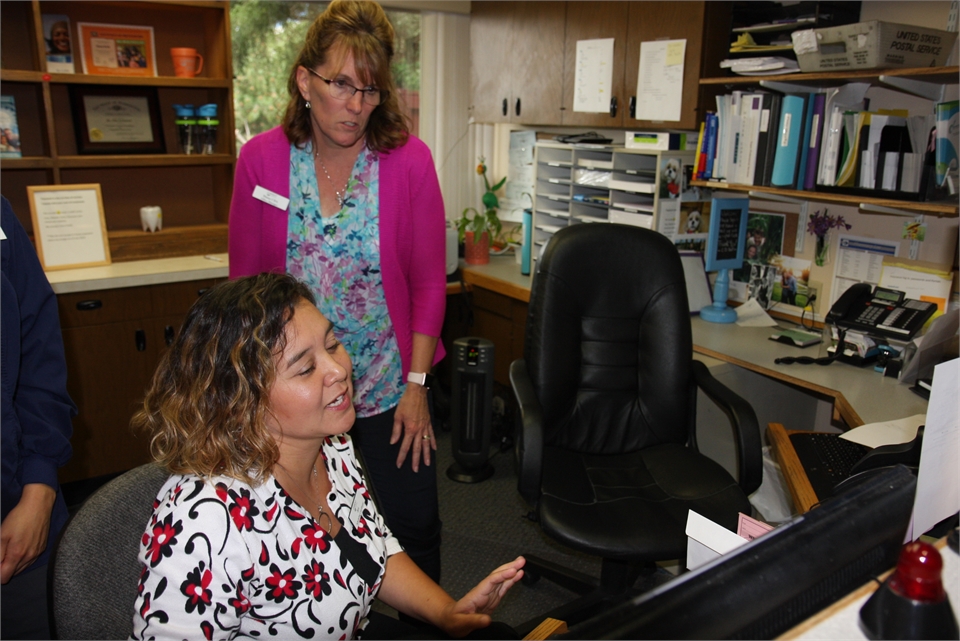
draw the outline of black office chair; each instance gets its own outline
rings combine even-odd
[[[533,556],[527,556],[526,575],[531,582],[542,576],[585,596],[545,615],[572,625],[626,597],[644,569],[652,570],[656,561],[686,558],[685,525],[689,508],[735,531],[739,512],[752,513],[747,496],[759,487],[763,475],[759,424],[751,406],[713,378],[704,364],[692,359],[692,335],[683,268],[673,242],[651,230],[616,224],[579,224],[559,230],[548,243],[534,276],[527,320],[524,358],[511,363],[510,379],[521,410],[521,427],[517,445],[520,494],[532,505],[543,532],[563,545],[603,559],[600,581]],[[696,404],[698,387],[725,410],[733,424],[738,446],[738,482],[718,464],[696,450]]]

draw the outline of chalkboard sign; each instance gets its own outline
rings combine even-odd
[[[747,198],[713,198],[711,209],[710,227],[706,247],[706,271],[716,271],[722,269],[736,269],[741,267],[744,252],[749,202]]]

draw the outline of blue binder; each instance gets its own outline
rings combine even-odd
[[[801,148],[800,142],[804,128],[805,108],[806,101],[803,95],[785,95],[782,102],[780,125],[778,129],[779,139],[777,145],[771,181],[771,186],[791,188],[795,186]]]

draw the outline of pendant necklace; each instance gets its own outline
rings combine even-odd
[[[327,532],[332,534],[333,524],[332,516],[324,510],[319,501],[316,504],[318,511],[317,523],[319,524],[321,518],[326,517],[329,526]],[[285,467],[278,463],[277,465],[283,469],[287,475],[301,491],[305,491],[302,485],[300,485],[289,471],[287,471]],[[318,474],[315,462],[313,468],[313,476],[314,480],[318,480]],[[309,492],[305,492],[305,497],[310,498]]]
[[[342,191],[336,189],[336,185],[332,179],[323,161],[320,157],[318,151],[313,154],[318,161],[323,172],[333,188],[334,188],[338,203],[341,209],[344,207],[347,200],[345,196],[349,183],[350,176],[345,183]]]

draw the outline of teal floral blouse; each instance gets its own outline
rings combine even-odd
[[[309,142],[302,150],[291,144],[290,200],[286,266],[289,273],[304,282],[316,296],[319,309],[334,324],[336,336],[344,345],[353,362],[354,380],[354,402],[358,417],[369,417],[386,411],[398,405],[403,390],[401,359],[393,325],[388,314],[381,273],[379,238],[379,163],[377,154],[365,148],[359,155],[346,189],[344,207],[332,217],[321,217],[317,175],[314,167],[312,146]]]

